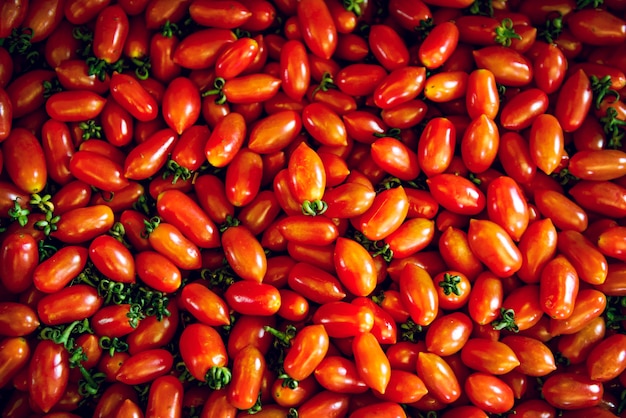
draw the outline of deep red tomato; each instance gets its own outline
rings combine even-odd
[[[50,235],[58,239],[65,244],[79,244],[89,241],[111,229],[114,223],[114,214],[111,208],[105,205],[97,205],[93,206],[79,207],[66,211],[56,224],[56,229]]]
[[[0,344],[0,358],[4,360],[3,365],[0,369],[0,388],[5,388],[20,371],[27,365],[31,355],[31,349],[26,339],[19,337],[4,338]]]
[[[222,0],[215,4],[204,1],[193,1],[189,7],[189,12],[192,19],[200,25],[210,27],[215,27],[227,29],[233,29],[238,27],[251,18],[252,14],[248,8],[238,1],[226,1]]]
[[[486,197],[482,191],[473,183],[469,179],[449,173],[442,173],[430,177],[427,182],[431,193],[440,205],[452,212],[464,215],[475,215],[481,212],[485,208],[486,202]]]
[[[136,385],[150,382],[157,378],[166,374],[170,371],[173,365],[173,357],[171,353],[164,349],[159,348],[155,349],[150,349],[134,354],[124,361],[115,376],[117,381],[131,385]]]
[[[626,347],[625,343],[626,336],[622,334],[613,334],[597,344],[593,348],[590,352],[586,362],[587,371],[589,376],[593,381],[602,382],[607,382],[619,376],[626,368]]]
[[[128,16],[121,6],[114,4],[104,8],[98,13],[95,24],[93,44],[93,52],[95,57],[110,64],[116,62],[121,58],[123,51],[123,47],[130,30]]]
[[[184,392],[184,388],[182,382],[175,376],[167,375],[158,377],[151,383],[148,395],[146,410],[145,411],[147,416],[161,416],[165,418],[178,418],[182,416],[183,412]],[[141,409],[137,407],[141,414]]]
[[[554,115],[558,120],[564,132],[569,132],[574,131],[581,126],[591,106],[593,96],[591,89],[589,78],[582,69],[580,69],[567,78],[564,82],[558,94]]]
[[[323,0],[307,0],[298,2],[296,13],[304,42],[311,51],[317,56],[324,59],[330,59],[334,52],[337,46],[337,29],[327,5]]]
[[[514,397],[513,390],[502,380],[492,374],[480,372],[474,372],[466,380],[464,386],[466,392],[471,402],[476,406],[489,413],[503,413],[511,409],[514,404]]]
[[[88,252],[86,248],[78,246],[65,246],[37,266],[32,273],[32,282],[37,289],[45,293],[55,293],[62,289],[82,272],[88,260]]]
[[[129,75],[125,74],[116,73],[111,76],[110,89],[111,95],[114,100],[134,117],[140,121],[150,121],[155,119],[158,114],[158,104],[155,98],[135,79]]]
[[[277,288],[269,284],[255,282],[247,280],[240,280],[230,285],[223,295],[229,307],[236,312],[245,315],[250,315],[269,316],[277,313],[281,305],[281,301],[280,294]]]
[[[544,382],[541,392],[547,402],[556,408],[564,409],[568,410],[573,409],[578,409],[598,405],[600,402],[604,393],[603,383],[594,381],[582,374],[563,372],[550,375]]]
[[[33,281],[33,274],[39,263],[39,254],[36,239],[31,235],[17,232],[6,235],[2,241],[0,252],[0,281],[5,289],[10,293],[17,294],[22,292],[29,288]]]
[[[0,334],[4,337],[22,337],[31,334],[39,325],[36,312],[28,305],[16,302],[0,302]]]
[[[329,302],[342,300],[346,295],[342,284],[334,275],[314,265],[304,262],[300,262],[293,266],[288,275],[288,284],[291,289],[301,294],[311,301],[320,304]]]
[[[64,394],[68,384],[70,371],[69,366],[69,356],[67,351],[63,345],[57,344],[50,340],[43,340],[38,343],[33,352],[31,361],[28,367],[28,391],[31,399],[38,408],[45,412],[49,411],[60,401]]]
[[[30,132],[22,128],[17,127],[12,129],[7,139],[2,142],[2,150],[5,170],[12,182],[25,192],[30,194],[42,191],[47,181],[47,166],[41,142]]]
[[[102,305],[104,301],[102,297],[98,295],[98,290],[88,285],[78,284],[72,286],[66,287],[54,293],[49,294],[41,298],[37,305],[37,312],[41,322],[47,325],[57,325],[66,324],[78,320],[82,320],[90,317],[97,312]]]

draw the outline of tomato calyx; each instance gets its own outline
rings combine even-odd
[[[626,319],[626,297],[622,296],[608,296],[607,299],[607,305],[603,314],[605,318],[606,324],[606,329],[618,330],[622,329],[622,324]]]
[[[114,63],[109,63],[106,61],[92,56],[85,59],[88,66],[88,74],[91,76],[95,75],[100,81],[105,81],[107,74],[115,72],[121,73],[124,68],[124,62],[122,58]]]
[[[226,83],[225,79],[221,77],[217,77],[214,81],[213,86],[214,88],[203,93],[202,96],[203,97],[214,95],[218,97],[214,100],[216,104],[222,104],[226,103],[227,99],[225,93],[224,95],[223,89]]]
[[[124,341],[116,337],[111,338],[107,336],[102,336],[99,340],[99,346],[104,350],[111,356],[117,353],[127,352],[129,348],[128,344]]]
[[[383,133],[373,133],[373,135],[377,138],[389,137],[394,138],[400,140],[401,138],[401,129],[397,128],[392,128]]]
[[[562,32],[563,28],[563,16],[559,13],[553,18],[547,19],[545,23],[538,29],[537,38],[541,39],[550,44],[553,44],[558,38]]]
[[[494,12],[492,0],[475,0],[472,4],[467,10],[468,13],[474,15],[481,15],[491,17],[493,16]]]
[[[576,3],[576,9],[579,10],[586,8],[598,8],[605,2],[602,0],[577,0]]]
[[[51,201],[52,197],[49,193],[42,196],[37,193],[31,194],[31,199],[29,202],[30,205],[38,208],[42,213],[53,212],[55,208],[53,203]]]
[[[183,167],[175,161],[170,159],[166,164],[166,166],[162,176],[163,179],[167,179],[168,177],[172,176],[171,184],[176,184],[179,179],[184,181],[189,180],[193,176],[194,172],[185,167]]]
[[[200,273],[201,278],[208,281],[211,288],[216,288],[225,289],[233,283],[235,282],[235,275],[230,266],[227,264],[222,267],[215,269],[202,269]]]
[[[343,6],[346,10],[354,13],[357,17],[362,15],[363,10],[363,6],[364,0],[343,0],[342,2]]]
[[[14,206],[8,210],[8,214],[11,221],[17,221],[20,226],[24,227],[28,222],[28,215],[31,213],[29,209],[22,207],[19,203],[20,197],[16,197],[14,200]]]
[[[291,346],[291,341],[295,338],[297,330],[295,326],[291,325],[287,325],[284,332],[270,326],[264,326],[264,330],[270,333],[274,338],[272,349],[273,349],[268,358],[268,367],[277,372],[277,378],[282,379],[281,386],[295,389],[299,386],[299,381],[290,377],[285,371],[283,365],[286,350]]]
[[[303,201],[302,206],[302,214],[310,216],[314,216],[323,214],[328,208],[327,203],[323,201],[318,199],[318,200],[311,201],[307,200]]]
[[[85,26],[79,26],[73,28],[72,33],[73,38],[82,42],[83,43],[83,47],[77,51],[82,58],[87,58],[91,52],[93,40],[93,33],[90,29]]]
[[[599,119],[602,125],[604,133],[608,136],[607,145],[608,148],[618,149],[622,147],[622,143],[621,141],[625,134],[622,128],[626,126],[626,121],[619,119],[617,110],[612,107],[608,107],[606,110],[606,114]]]
[[[610,75],[606,75],[600,78],[592,74],[589,78],[596,108],[596,110],[600,108],[602,102],[607,95],[614,95],[615,100],[619,100],[620,96],[619,93],[611,88],[612,82]]]
[[[420,20],[419,25],[414,28],[414,30],[418,35],[418,39],[423,40],[427,37],[430,32],[434,27],[435,26],[434,21],[432,18],[427,18],[429,19],[424,19]]]
[[[391,249],[389,244],[382,241],[373,241],[367,238],[364,234],[360,232],[355,230],[352,235],[355,241],[362,245],[372,256],[372,257],[381,256],[385,261],[390,262],[393,258],[393,250]]]
[[[423,333],[423,329],[421,325],[417,324],[411,319],[409,318],[406,322],[402,323],[399,328],[401,331],[401,341],[415,342],[419,341]]]
[[[143,238],[147,238],[160,224],[162,220],[159,216],[154,216],[148,220],[144,220],[144,226],[145,226],[144,230],[141,234]]]
[[[507,309],[503,307],[500,310],[500,317],[491,323],[492,327],[496,330],[505,330],[515,332],[519,332],[519,328],[515,322],[515,313],[513,309]]]
[[[39,261],[40,263],[45,260],[52,256],[52,255],[58,251],[58,248],[57,248],[53,245],[45,242],[44,240],[40,240],[38,243],[38,247]]]
[[[226,367],[212,366],[207,372],[205,376],[205,381],[210,388],[214,390],[218,390],[223,388],[230,383],[232,376],[230,370]]]
[[[13,28],[10,35],[6,39],[6,45],[4,45],[11,55],[18,55],[24,57],[25,62],[31,65],[36,64],[40,58],[40,53],[36,50],[33,49],[32,39],[34,35],[33,29],[28,27],[19,29],[17,28]]]
[[[318,86],[313,90],[312,94],[313,98],[317,92],[321,90],[325,92],[329,90],[330,89],[338,89],[337,85],[335,84],[331,74],[327,72],[324,72],[321,80]]]
[[[494,39],[496,43],[506,47],[510,46],[513,39],[521,40],[521,36],[515,32],[513,25],[513,21],[509,18],[504,18],[499,26],[495,30],[496,35]]]
[[[43,90],[43,94],[42,94],[44,98],[48,98],[56,93],[63,91],[62,87],[58,79],[54,77],[51,81],[47,80],[46,80],[42,82]]]
[[[58,229],[57,224],[60,219],[60,215],[54,216],[52,212],[45,212],[45,219],[37,221],[34,225],[39,229],[42,230],[45,236],[49,236],[50,234]]]
[[[147,80],[150,75],[151,64],[148,57],[144,57],[143,59],[137,58],[131,58],[131,62],[135,68],[134,72],[136,76],[139,80]]]
[[[438,282],[438,286],[442,288],[445,295],[456,294],[454,295],[460,296],[461,292],[458,286],[462,279],[459,275],[453,275],[449,273],[445,273],[442,280]]]

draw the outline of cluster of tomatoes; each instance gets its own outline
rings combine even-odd
[[[626,417],[626,100],[626,0],[599,0],[7,0],[0,3],[0,397],[1,417],[341,417],[360,418],[489,417]]]

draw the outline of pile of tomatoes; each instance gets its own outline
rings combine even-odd
[[[626,99],[626,0],[7,0],[0,3],[0,401],[2,418],[33,417],[378,417],[626,417]]]

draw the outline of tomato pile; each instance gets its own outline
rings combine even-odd
[[[626,99],[626,0],[7,0],[0,3],[0,401],[2,417],[346,417],[353,418],[556,417],[626,417]]]

